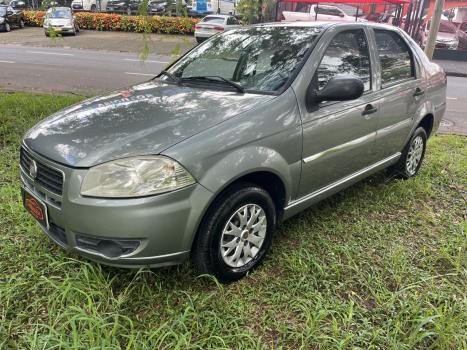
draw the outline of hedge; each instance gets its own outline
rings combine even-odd
[[[85,29],[109,31],[144,32],[146,31],[155,33],[174,34],[193,34],[195,25],[199,20],[194,18],[178,17],[152,16],[127,16],[123,15],[98,13],[76,12],[75,14],[77,23],[80,28]],[[25,24],[29,26],[43,26],[45,11],[24,11]]]

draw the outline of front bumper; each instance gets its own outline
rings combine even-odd
[[[458,48],[458,42],[438,42],[438,40],[435,44],[435,48],[445,49],[452,50],[457,50]]]
[[[63,193],[60,197],[32,179],[26,169],[21,168],[21,182],[24,189],[38,198],[46,205],[49,219],[49,228],[40,225],[46,235],[66,250],[74,251],[89,259],[112,266],[137,268],[147,266],[152,267],[177,264],[187,259],[200,220],[213,194],[198,183],[179,190],[164,194],[140,198],[124,199],[109,199],[82,197],[79,192],[82,180],[87,170],[70,168],[50,161],[26,148],[29,155],[40,164],[64,173]],[[126,249],[115,252],[115,245],[119,245]]]
[[[58,33],[70,33],[74,32],[74,27],[72,26],[65,26],[61,27],[55,26],[51,26],[51,28]],[[45,32],[48,32],[50,27],[49,26],[45,26],[43,27]]]

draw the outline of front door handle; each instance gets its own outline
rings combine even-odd
[[[366,104],[364,111],[363,109],[362,114],[363,116],[372,114],[378,111],[379,110],[372,105],[373,104],[368,104],[367,106]]]
[[[424,91],[419,88],[416,88],[415,92],[414,92],[413,96],[416,97],[424,95]]]

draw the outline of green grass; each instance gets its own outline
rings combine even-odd
[[[0,95],[0,349],[205,349],[222,348],[245,349],[467,349],[466,244],[465,228],[466,202],[467,138],[455,136],[437,136],[430,140],[425,163],[419,176],[408,181],[389,179],[383,174],[378,174],[292,218],[278,228],[270,253],[261,267],[239,282],[222,286],[208,276],[198,276],[189,263],[173,268],[133,271],[104,267],[63,251],[47,239],[20,204],[18,173],[18,149],[22,133],[36,122],[59,108],[78,101],[79,97],[62,97],[16,93]]]

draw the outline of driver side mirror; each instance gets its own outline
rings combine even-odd
[[[318,91],[311,89],[307,90],[306,103],[309,110],[310,111],[321,102],[326,101],[345,101],[357,99],[362,96],[364,89],[364,84],[359,78],[331,78],[322,90]]]

